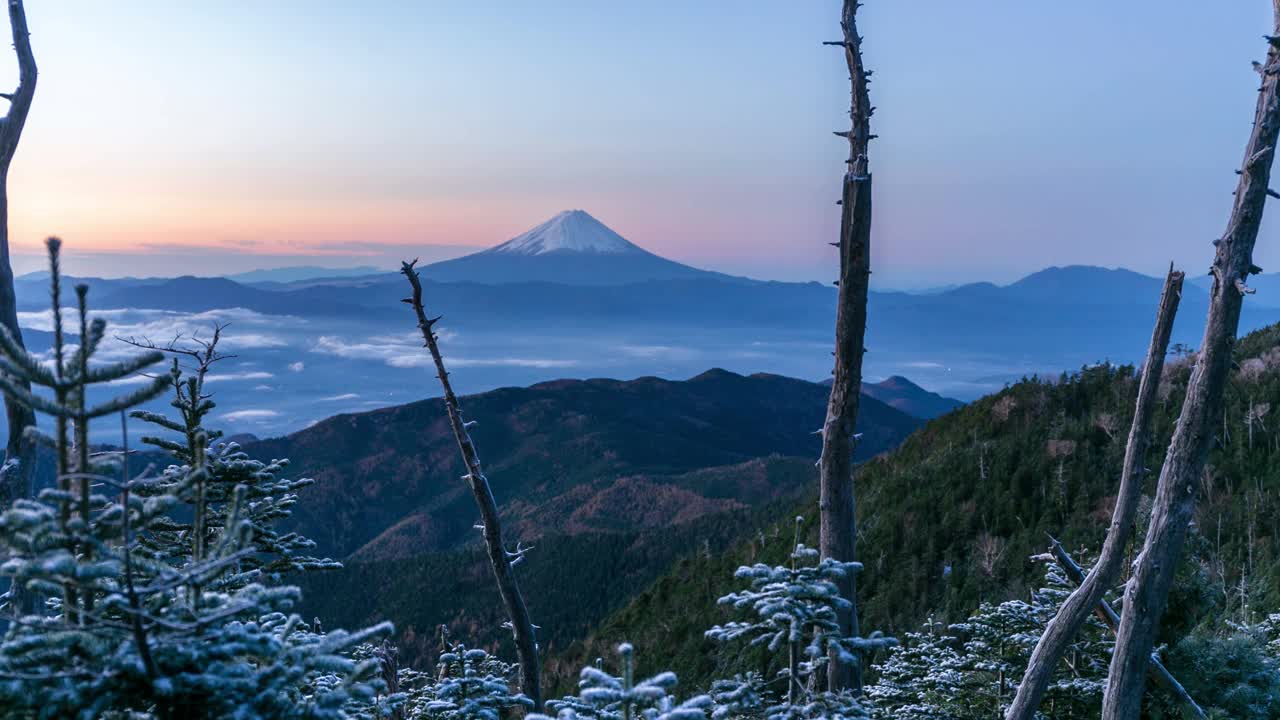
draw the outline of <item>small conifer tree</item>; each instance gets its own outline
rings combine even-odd
[[[854,638],[841,636],[838,611],[851,608],[851,603],[840,595],[838,581],[862,568],[860,564],[827,558],[818,561],[818,552],[799,541],[804,518],[797,517],[795,544],[789,565],[772,567],[762,564],[739,567],[734,576],[749,581],[749,588],[720,598],[720,603],[748,613],[751,619],[719,625],[707,631],[706,637],[723,642],[747,639],[752,646],[762,646],[772,653],[787,652],[787,664],[780,674],[787,682],[787,691],[781,704],[766,710],[767,717],[810,717],[805,712],[838,712],[840,717],[866,717],[856,700],[844,693],[815,692],[805,686],[815,673],[825,666],[831,654],[844,663],[852,663],[869,651],[894,644],[894,640],[877,635],[870,638]]]
[[[637,680],[635,676],[635,653],[632,644],[624,643],[617,648],[621,661],[621,675],[615,676],[598,667],[589,666],[581,670],[578,695],[547,702],[548,707],[556,711],[558,720],[573,720],[577,718],[590,718],[600,720],[706,720],[713,703],[712,698],[706,695],[698,695],[682,702],[671,693],[678,681],[675,673],[663,672],[645,680]],[[551,720],[547,715],[530,714],[528,720]]]
[[[189,442],[189,463],[156,479],[147,470],[130,475],[126,411],[167,390],[175,379],[162,373],[129,394],[90,403],[90,387],[120,380],[162,362],[160,352],[148,351],[116,364],[100,365],[93,361],[105,335],[105,322],[87,319],[87,287],[77,287],[78,346],[67,345],[60,304],[59,241],[48,242],[54,303],[54,365],[47,368],[0,328],[0,385],[11,398],[55,419],[55,436],[44,440],[57,458],[57,485],[0,513],[0,547],[6,558],[0,570],[20,592],[47,597],[47,603],[15,617],[0,642],[0,707],[17,716],[63,717],[248,718],[343,718],[353,703],[373,701],[381,687],[375,661],[355,662],[349,655],[358,644],[389,634],[389,623],[357,632],[314,633],[291,611],[301,599],[297,587],[266,584],[262,573],[250,571],[263,548],[258,527],[268,516],[255,513],[251,484],[239,483],[227,488],[216,531],[200,534],[175,530],[174,515],[211,476],[206,431],[197,431]],[[120,417],[124,451],[94,454],[89,449],[90,421],[116,415]],[[185,556],[159,540],[166,537],[180,539]],[[48,390],[52,397],[24,390],[23,381]]]

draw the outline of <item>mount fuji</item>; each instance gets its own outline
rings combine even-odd
[[[440,262],[421,268],[422,275],[438,281],[501,284],[521,282],[549,282],[573,285],[619,285],[651,281],[704,279],[741,280],[727,275],[698,269],[660,257],[632,243],[583,210],[567,210],[518,236],[492,248],[459,258]]]

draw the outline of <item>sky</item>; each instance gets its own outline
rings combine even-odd
[[[582,208],[650,251],[703,267],[764,278],[828,280],[834,276],[839,187],[846,147],[830,131],[847,127],[848,81],[840,51],[819,44],[838,36],[839,1],[574,2],[222,0],[29,2],[28,17],[41,78],[10,178],[11,230],[19,272],[39,267],[38,244],[49,233],[64,236],[72,272],[100,274],[208,274],[296,264],[391,266],[401,256],[446,257],[504,241],[566,208]],[[1263,57],[1271,5],[1261,0],[1080,0],[1068,4],[1019,0],[868,0],[858,15],[868,64],[874,71],[875,283],[881,287],[919,288],[975,280],[1008,281],[1048,265],[1097,264],[1159,274],[1171,259],[1195,273],[1211,261],[1211,240],[1223,231],[1257,93],[1250,61]],[[1255,258],[1268,271],[1280,264],[1279,224],[1266,223]],[[16,62],[0,57],[0,78],[16,78]]]

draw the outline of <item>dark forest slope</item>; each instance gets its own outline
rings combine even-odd
[[[862,627],[901,633],[930,616],[944,622],[960,620],[981,602],[1024,595],[1039,573],[1027,556],[1043,551],[1049,532],[1081,554],[1096,552],[1107,529],[1136,387],[1133,367],[1097,366],[1060,378],[1026,380],[929,423],[895,451],[864,465],[859,472],[859,553],[866,566],[860,585]],[[1280,325],[1241,338],[1217,447],[1212,454],[1188,552],[1164,627],[1164,641],[1173,641],[1190,628],[1214,618],[1237,617],[1246,609],[1280,607],[1280,422],[1266,412],[1280,405]],[[693,683],[753,661],[736,650],[721,649],[701,637],[702,630],[727,618],[714,600],[734,588],[733,568],[750,561],[780,562],[790,541],[790,518],[797,513],[816,518],[816,503],[811,499],[741,531],[741,540],[727,553],[708,558],[692,553],[607,621],[585,642],[550,663],[550,670],[563,684],[573,669],[626,637],[638,645],[638,657],[655,656]],[[1165,373],[1148,468],[1159,468],[1195,356],[1172,359]],[[1150,498],[1155,484],[1154,472],[1144,493]],[[1247,423],[1249,408],[1262,422]]]

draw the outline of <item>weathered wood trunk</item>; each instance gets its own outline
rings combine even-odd
[[[1252,264],[1252,254],[1267,197],[1271,167],[1280,126],[1280,99],[1277,95],[1280,66],[1280,0],[1273,0],[1274,27],[1265,64],[1260,69],[1262,84],[1228,227],[1218,244],[1211,270],[1214,276],[1209,312],[1203,340],[1160,476],[1148,532],[1133,575],[1126,590],[1121,622],[1104,695],[1102,720],[1135,720],[1139,714],[1150,656],[1189,525],[1195,511],[1201,476],[1222,412],[1222,395],[1231,367],[1236,333],[1248,276],[1261,270]]]
[[[1170,268],[1159,302],[1153,335],[1141,374],[1134,414],[1126,447],[1118,493],[1110,527],[1099,558],[1087,576],[1061,606],[1039,639],[1013,701],[1006,712],[1006,720],[1032,720],[1050,683],[1056,666],[1091,613],[1095,612],[1106,591],[1116,580],[1123,565],[1126,547],[1137,511],[1144,475],[1145,457],[1149,442],[1150,426],[1173,324],[1180,298],[1184,274]]]
[[[22,0],[8,0],[8,10],[13,44],[19,65],[19,81],[17,89],[11,94],[3,95],[10,103],[9,111],[0,122],[0,320],[21,347],[23,342],[16,312],[16,296],[10,250],[7,183],[9,171],[34,95],[37,79],[37,71]],[[4,401],[8,433],[4,463],[0,471],[0,507],[8,507],[15,499],[33,497],[36,456],[36,443],[25,431],[37,424],[34,411],[6,395]],[[11,608],[18,615],[34,612],[36,603],[35,594],[26,591],[18,582],[11,585]],[[24,390],[30,390],[29,383],[22,379],[18,385]]]
[[[842,15],[843,40],[833,43],[844,48],[851,84],[851,130],[837,133],[849,140],[850,154],[843,181],[841,229],[839,243],[840,267],[833,380],[823,431],[823,444],[820,460],[820,555],[843,561],[854,561],[856,547],[855,502],[853,467],[854,436],[859,405],[869,278],[872,185],[868,167],[871,109],[855,19],[857,0],[845,0]],[[860,694],[862,686],[860,661],[846,666],[832,651],[827,671],[829,690],[851,689]],[[855,577],[851,574],[839,584],[841,595],[853,603],[852,609],[839,613],[841,633],[848,638],[859,635]]]
[[[8,203],[7,182],[9,169],[23,129],[35,91],[37,72],[22,0],[7,0],[13,41],[19,67],[19,85],[12,94],[2,94],[10,103],[9,111],[0,122],[0,320],[21,345],[22,339],[16,312],[16,300],[8,228]],[[32,496],[35,458],[35,443],[24,431],[35,424],[35,416],[32,410],[6,396],[4,401],[8,430],[4,470],[0,474],[0,501],[6,506],[15,499]]]
[[[504,544],[497,505],[487,479],[483,473],[475,446],[463,421],[457,397],[453,391],[433,327],[440,318],[428,319],[423,308],[421,283],[413,262],[403,264],[402,271],[412,287],[412,296],[406,299],[415,312],[425,345],[431,354],[443,391],[446,410],[451,429],[457,441],[468,474],[464,478],[469,484],[481,515],[482,532],[491,566],[512,628],[520,670],[521,692],[532,700],[534,711],[541,711],[540,665],[534,627],[512,567],[512,560]]]
[[[1175,677],[1167,670],[1159,660],[1152,658],[1151,665],[1148,671],[1148,676],[1180,701],[1191,716],[1202,720],[1208,717]],[[1056,539],[1051,548],[1053,556],[1069,579],[1079,585],[1085,581],[1085,574]],[[1106,600],[1100,598],[1093,612],[1115,633],[1120,623],[1120,617]]]

